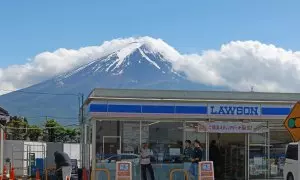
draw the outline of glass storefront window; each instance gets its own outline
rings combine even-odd
[[[282,178],[283,170],[285,145],[289,143],[290,139],[286,131],[271,131],[269,135],[266,130],[259,133],[219,133],[197,132],[198,121],[186,121],[180,120],[176,121],[152,120],[97,120],[95,129],[96,133],[96,145],[94,150],[96,154],[96,168],[105,168],[109,170],[111,175],[111,179],[115,179],[116,167],[116,162],[124,160],[133,162],[133,179],[138,180],[142,179],[141,160],[141,150],[146,142],[151,153],[150,163],[151,162],[156,179],[168,179],[171,169],[185,169],[191,177],[191,158],[187,158],[185,154],[186,150],[186,145],[185,141],[188,140],[192,142],[191,149],[195,140],[199,141],[202,151],[202,160],[209,160],[210,144],[213,140],[216,142],[221,154],[222,163],[219,166],[218,172],[222,178],[232,178],[245,179],[249,174],[249,179]],[[174,173],[174,180],[179,180],[184,179],[183,173]],[[106,174],[102,172],[97,172],[96,177],[106,179]],[[91,138],[88,136],[87,141],[89,142]],[[270,145],[268,140],[270,136]]]
[[[210,133],[209,136],[210,143],[209,152],[209,156],[210,156],[209,160],[215,160],[215,176],[221,179],[245,179],[245,168],[247,168],[245,165],[246,156],[245,150],[246,146],[245,139],[246,134],[240,133],[222,133],[224,134],[216,133]],[[215,144],[211,143],[215,140]]]
[[[147,121],[142,121],[142,135],[141,139],[142,147],[144,143],[149,143],[149,148],[153,154],[151,158],[151,163],[153,168],[154,174],[156,179],[169,179],[169,174],[172,169],[176,168],[183,169],[183,162],[181,156],[183,152],[183,122],[175,122],[153,121],[149,120]],[[183,175],[178,173],[179,174],[175,173],[174,179],[183,179]],[[149,173],[147,178],[150,179]]]
[[[133,178],[136,180],[140,179],[139,163],[140,163],[139,151],[140,139],[140,121],[96,121],[96,147],[92,147],[96,149],[96,168],[101,168],[108,169],[110,173],[111,179],[115,179],[116,169],[116,161],[128,161],[132,162],[133,168]],[[107,179],[105,172],[95,172],[97,179]]]
[[[249,134],[249,178],[252,179],[267,179],[268,175],[268,150],[267,137],[267,133],[260,133],[258,134]]]
[[[151,151],[151,157],[150,159],[156,179],[168,179],[170,171],[175,168],[182,169],[184,168],[184,163],[182,159],[184,140],[183,122],[172,122],[148,121],[142,120],[144,121],[96,121],[96,145],[95,149],[96,153],[96,168],[104,168],[109,170],[111,174],[111,179],[115,179],[116,167],[116,162],[124,160],[127,161],[131,161],[133,165],[133,180],[140,180],[142,175],[141,164],[140,166],[141,160],[140,153],[144,143],[147,143],[150,151]],[[174,180],[180,180],[184,178],[182,173],[174,173]],[[106,174],[102,172],[96,172],[97,179],[106,178]],[[189,170],[190,165],[185,168]]]
[[[207,160],[207,158],[206,153],[207,155],[206,149],[207,133],[201,132],[197,132],[198,124],[198,122],[197,121],[193,122],[190,122],[188,121],[183,124],[185,124],[184,131],[184,142],[185,140],[189,140],[193,143],[196,139],[197,140],[200,142],[202,150],[203,158],[202,156],[202,161]]]
[[[274,131],[271,130],[270,133],[270,175],[271,179],[274,179],[283,178],[283,169],[285,161],[285,153],[286,145],[291,142],[291,140],[290,136],[286,130]]]

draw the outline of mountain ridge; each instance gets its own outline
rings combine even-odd
[[[23,94],[18,91],[0,96],[0,105],[7,109],[11,114],[20,115],[27,117],[32,116],[48,116],[71,117],[76,117],[78,114],[79,103],[77,94],[82,93],[86,96],[95,88],[113,88],[136,89],[149,89],[182,90],[207,90],[218,89],[218,87],[211,87],[189,81],[184,73],[176,71],[173,67],[173,62],[178,61],[181,57],[177,51],[165,43],[154,39],[143,38],[136,41],[129,43],[116,50],[106,54],[100,58],[96,58],[80,66],[75,67],[74,69],[60,74],[50,79],[26,88],[22,90],[37,92],[48,92],[52,94],[74,94],[74,96],[60,96],[40,94]],[[32,123],[39,123],[38,120],[32,120]]]

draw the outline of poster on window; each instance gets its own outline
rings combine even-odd
[[[117,161],[116,167],[117,165],[116,172],[116,180],[132,180],[132,164],[131,162],[119,161],[118,163]]]
[[[213,162],[211,161],[201,161],[203,162],[199,162],[198,170],[199,174],[199,176],[198,180],[214,180],[214,171]]]
[[[260,133],[267,132],[267,130],[266,123],[258,122],[229,122],[219,121],[217,122],[199,122],[198,125],[198,132],[220,133]]]

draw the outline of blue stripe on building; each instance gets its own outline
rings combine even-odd
[[[142,113],[154,113],[169,114],[173,114],[175,113],[175,109],[174,106],[160,105],[142,105]]]
[[[91,112],[102,112],[123,113],[143,113],[172,114],[207,114],[207,107],[205,106],[178,106],[158,105],[130,105],[112,104],[106,105],[108,104],[91,104],[89,110]]]
[[[108,105],[106,104],[90,104],[89,108],[89,112],[107,112],[108,108]]]
[[[288,115],[290,113],[291,109],[292,108],[282,107],[262,107],[261,110],[261,114],[264,115]]]
[[[206,106],[186,106],[164,105],[140,105],[132,104],[134,105],[118,104],[90,104],[89,111],[92,112],[97,112],[126,113],[147,113],[152,114],[150,113],[157,114],[195,114],[204,115],[208,114],[208,107]],[[265,116],[272,115],[285,116],[289,114],[292,108],[288,107],[261,107],[260,115],[267,115]]]
[[[206,114],[208,113],[208,109],[207,106],[176,106],[176,111],[175,109],[176,114]]]
[[[119,105],[109,104],[108,107],[108,112],[121,113],[141,113],[141,105]]]

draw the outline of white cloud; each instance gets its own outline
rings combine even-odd
[[[135,40],[134,38],[129,38],[127,39],[117,39],[110,41],[106,41],[100,46],[93,46],[81,48],[77,50],[61,48],[53,52],[44,52],[37,55],[25,64],[21,65],[12,65],[6,68],[0,68],[0,89],[5,89],[12,90],[24,88],[52,77],[71,70],[76,67],[89,62],[94,59],[99,58],[115,51],[124,47]]]
[[[202,83],[213,85],[225,86],[234,90],[249,91],[253,85],[255,91],[282,92],[296,92],[300,87],[300,52],[294,52],[276,47],[273,45],[268,45],[255,41],[235,41],[221,46],[220,50],[209,50],[205,51],[200,55],[185,55],[185,61],[180,61],[175,67],[180,70],[181,69],[186,73],[191,80]]]
[[[135,41],[144,42],[154,50],[160,52],[167,59],[171,59],[175,69],[186,73],[190,80],[201,83],[211,85],[225,86],[231,89],[236,90],[249,91],[253,85],[255,91],[273,91],[290,92],[297,91],[300,86],[300,52],[294,52],[256,41],[235,41],[222,45],[219,50],[208,50],[204,51],[200,54],[195,54],[181,55],[173,48],[169,46],[163,41],[159,39],[153,39],[149,37],[143,37],[141,38],[135,38],[117,39],[105,42],[100,46],[93,46],[81,48],[77,50],[61,48],[53,52],[44,52],[37,55],[25,64],[21,65],[13,65],[6,68],[0,68],[0,89],[21,89],[68,71],[76,67],[87,63],[95,59],[102,57],[122,48]],[[0,90],[0,94],[6,92]]]

